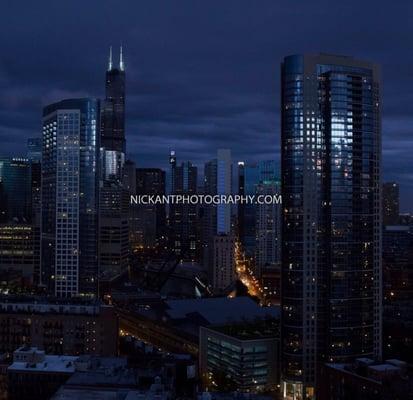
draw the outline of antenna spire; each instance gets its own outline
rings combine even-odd
[[[108,71],[112,70],[113,66],[112,57],[112,46],[110,46],[109,54],[108,67]]]
[[[120,54],[119,69],[122,71],[124,71],[125,65],[124,67],[123,54],[123,48],[121,44],[120,49]]]

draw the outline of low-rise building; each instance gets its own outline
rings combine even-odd
[[[55,301],[49,298],[4,296],[0,300],[0,352],[12,352],[21,345],[35,346],[49,354],[66,354],[70,355],[91,354],[106,356],[113,356],[117,354],[118,336],[118,325],[117,318],[114,308],[97,302],[69,300],[59,299]]]
[[[386,400],[413,399],[413,376],[406,363],[399,360],[391,359],[381,363],[378,363],[368,358],[358,358],[353,364],[335,363],[328,363],[323,367],[320,382],[320,400]]]
[[[200,327],[199,357],[200,373],[205,388],[212,390],[218,388],[222,390],[246,392],[276,391],[279,383],[279,319],[265,319],[254,321],[210,327]]]
[[[279,318],[280,312],[279,306],[261,307],[249,297],[238,297],[232,298],[222,297],[174,300],[161,300],[156,303],[132,305],[118,309],[120,329],[122,334],[133,336],[152,344],[168,352],[185,353],[198,356],[200,326],[205,326],[231,324],[244,321],[253,321],[263,319],[268,317]]]
[[[45,352],[34,347],[23,346],[13,353],[13,363],[7,368],[8,390],[8,395],[10,400],[18,400],[47,399],[75,372],[75,366],[76,356],[56,355],[46,355]]]

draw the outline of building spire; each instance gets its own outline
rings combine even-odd
[[[108,65],[108,71],[112,70],[113,66],[112,57],[112,46],[110,46],[109,56]]]
[[[120,49],[120,54],[119,69],[122,71],[124,71],[124,67],[126,66],[124,66],[123,55],[123,48],[121,44]]]

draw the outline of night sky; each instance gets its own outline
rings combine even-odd
[[[323,52],[350,55],[381,63],[383,79],[383,133],[384,179],[400,181],[403,211],[412,211],[413,189],[413,94],[412,90],[413,68],[413,1],[321,1],[231,0],[63,1],[3,1],[0,13],[0,155],[25,155],[27,137],[40,135],[42,105],[62,98],[88,96],[103,97],[105,72],[109,46],[113,44],[116,61],[120,42],[124,45],[127,80],[127,153],[138,165],[167,167],[169,149],[175,149],[179,160],[190,160],[199,165],[213,157],[218,147],[232,149],[234,160],[279,159],[280,125],[279,117],[280,63],[284,55]]]

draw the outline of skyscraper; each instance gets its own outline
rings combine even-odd
[[[141,195],[165,195],[166,191],[166,186],[165,171],[158,168],[136,168],[136,194]],[[156,239],[158,239],[165,234],[166,216],[165,204],[157,204],[150,207],[155,211],[156,217]]]
[[[204,204],[202,241],[203,245],[203,263],[208,272],[209,283],[215,293],[222,293],[234,283],[235,279],[235,268],[234,253],[235,239],[231,221],[231,205],[222,203],[217,205],[211,204]],[[205,164],[204,183],[204,189],[205,195],[216,196],[214,195],[227,196],[232,193],[232,162],[231,151],[228,149],[218,149],[217,154],[217,158]]]
[[[129,202],[130,193],[116,181],[102,181],[99,194],[99,276],[101,281],[109,281],[115,277],[127,271],[129,264]]]
[[[165,238],[166,232],[166,215],[165,204],[134,204],[130,206],[130,236],[132,248],[136,250],[148,248],[155,248]],[[157,168],[137,168],[135,171],[135,195],[165,195],[165,171]]]
[[[239,176],[239,186],[238,190],[240,195],[255,195],[258,189],[258,185],[264,182],[274,182],[279,179],[279,167],[275,160],[266,160],[251,164],[241,163],[238,170]],[[258,206],[255,204],[238,204],[239,232],[239,236],[245,253],[248,257],[252,257],[256,254],[257,236],[256,226]]]
[[[86,99],[68,99],[46,106],[43,111],[43,150],[42,173],[42,216],[41,237],[42,241],[41,280],[51,292],[60,297],[70,297],[78,294],[97,295],[98,255],[97,243],[98,221],[98,168],[99,132],[99,100]]]
[[[105,150],[119,152],[124,154],[126,150],[125,131],[125,69],[123,57],[123,50],[121,45],[120,49],[119,64],[118,68],[114,67],[112,56],[112,47],[110,50],[108,66],[106,73],[106,94],[102,109],[101,128],[101,145]]]
[[[254,224],[255,232],[255,255],[256,275],[260,277],[264,269],[274,269],[281,261],[281,205],[274,202],[270,204],[260,204],[256,206],[256,219]],[[255,193],[259,196],[275,196],[280,194],[280,182],[275,180],[265,180],[258,184]]]
[[[40,137],[32,137],[34,138],[29,138],[27,142],[27,157],[29,161],[36,162],[41,162],[42,152],[42,138]]]
[[[31,196],[32,198],[31,187],[31,165],[28,159],[14,157],[12,158],[0,158],[0,182],[2,185],[5,213],[0,216],[0,222],[5,220],[10,221],[12,220],[30,222],[32,217]]]
[[[383,221],[383,225],[398,225],[399,221],[399,185],[395,182],[384,182],[382,188],[382,195]]]
[[[198,208],[197,204],[185,203],[182,202],[178,204],[169,204],[169,211],[170,235],[169,239],[171,248],[178,255],[189,260],[198,260],[200,253],[200,230],[198,224]],[[197,180],[198,172],[197,167],[193,165],[189,160],[178,165],[175,163],[171,163],[171,175],[173,176],[172,189],[172,194],[189,196],[197,193]]]
[[[286,57],[282,65],[282,189],[284,214],[283,227],[282,271],[282,322],[283,390],[284,397],[290,399],[315,399],[320,367],[324,362],[345,362],[357,357],[381,357],[381,285],[380,168],[381,146],[379,75],[377,66],[349,57],[322,55],[298,55]]]

